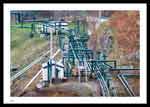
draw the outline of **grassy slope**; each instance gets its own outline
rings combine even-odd
[[[16,64],[20,66],[20,68],[21,68],[25,67],[28,63],[32,62],[37,56],[36,54],[39,54],[41,52],[42,48],[46,46],[48,43],[48,41],[42,38],[41,38],[37,35],[36,35],[31,39],[29,36],[31,30],[27,28],[19,28],[11,27],[11,64]]]

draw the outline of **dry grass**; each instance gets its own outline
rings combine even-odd
[[[41,69],[41,65],[37,64],[35,64],[31,69],[30,68],[28,72],[27,70],[27,73],[18,78],[16,79],[18,80],[13,81],[13,83],[11,85],[11,96],[20,96],[22,94],[23,90],[23,89],[27,83],[31,80],[34,75],[36,75],[37,72]],[[32,88],[36,86],[34,85],[30,88],[33,89],[35,88]]]
[[[30,31],[30,29],[13,28],[12,26],[11,31],[11,64],[15,64],[19,66],[20,69],[24,68],[26,66],[37,58],[45,52],[49,50],[48,40],[44,39],[45,38],[40,38],[39,35],[36,35],[32,38],[29,37]]]

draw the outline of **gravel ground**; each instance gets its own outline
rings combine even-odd
[[[140,79],[138,78],[127,78],[126,81],[127,79],[128,83],[136,96],[139,96],[140,94]]]
[[[80,83],[77,81],[69,81],[65,83],[57,84],[53,85],[48,88],[43,89],[39,91],[40,90],[36,91],[38,90],[32,91],[34,90],[30,91],[26,91],[22,96],[53,96],[53,97],[55,96],[59,97],[64,96],[62,97],[75,96],[79,96],[83,97],[92,96],[99,96],[100,94],[97,83],[94,81],[90,81],[86,83]]]

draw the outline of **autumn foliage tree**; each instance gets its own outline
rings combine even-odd
[[[139,35],[140,37],[139,28],[139,22],[140,24],[139,16],[139,12],[137,11],[114,11],[109,21],[110,26],[115,30],[116,39],[118,47],[119,48],[117,53],[121,53],[124,55],[122,56],[127,56],[126,58],[128,59],[129,55],[130,57],[129,59],[133,59],[131,57],[134,56],[135,56],[135,54],[139,52]]]

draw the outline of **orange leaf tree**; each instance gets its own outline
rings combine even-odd
[[[129,56],[129,55],[137,52],[138,50],[139,52],[139,12],[137,11],[114,11],[112,15],[109,22],[110,26],[115,30],[117,45],[118,43],[119,52],[117,53],[123,53],[123,56]]]

